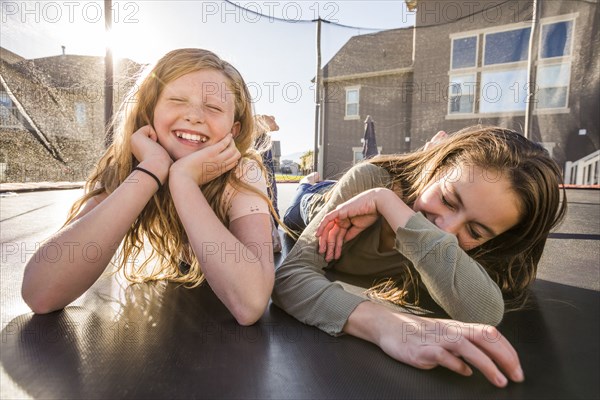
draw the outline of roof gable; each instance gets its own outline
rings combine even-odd
[[[323,69],[324,78],[375,72],[405,68],[412,66],[413,40],[413,27],[382,31],[372,34],[355,36],[350,39],[327,64]]]

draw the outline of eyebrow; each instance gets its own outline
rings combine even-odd
[[[498,236],[492,229],[484,224],[483,224],[479,222],[475,221],[471,223],[478,226],[482,229],[487,232],[487,233],[490,237],[494,237]],[[456,199],[459,204],[461,208],[464,208],[464,203],[463,205],[462,199],[459,193],[456,189],[455,187],[452,187],[447,189]]]

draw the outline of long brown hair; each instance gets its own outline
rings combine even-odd
[[[500,288],[505,298],[507,309],[515,309],[521,307],[527,299],[527,288],[535,278],[539,261],[550,231],[563,219],[566,213],[566,199],[564,187],[562,191],[562,202],[560,185],[562,181],[560,169],[542,146],[525,138],[517,132],[497,127],[473,126],[454,133],[437,145],[408,154],[379,156],[368,161],[387,170],[393,178],[392,187],[410,207],[433,179],[449,167],[464,164],[476,166],[488,171],[497,171],[508,177],[510,184],[520,201],[521,218],[518,224],[502,234],[467,252],[474,259],[479,262]],[[370,295],[381,298],[395,299],[398,303],[412,294],[414,302],[418,302],[418,274],[407,269],[402,278],[392,290],[389,281],[370,291]]]
[[[85,195],[74,204],[68,216],[67,223],[71,221],[90,198],[103,193],[112,193],[129,175],[138,162],[131,153],[131,135],[145,125],[153,125],[155,107],[162,91],[167,84],[188,73],[209,69],[221,72],[227,79],[229,93],[235,97],[235,111],[234,120],[240,123],[240,131],[234,138],[236,146],[242,156],[238,168],[244,160],[253,159],[265,173],[260,157],[253,149],[254,131],[251,98],[241,74],[230,64],[208,50],[190,48],[174,50],[162,57],[152,69],[141,78],[140,82],[122,104],[114,122],[115,130],[115,139],[98,163],[86,182]],[[204,279],[201,267],[189,244],[168,189],[163,187],[150,200],[126,234],[117,259],[118,268],[122,268],[127,279],[134,282],[141,282],[162,279],[183,283],[190,287],[198,286]],[[219,219],[228,227],[227,213],[228,205],[223,199],[224,185],[229,184],[237,190],[241,189],[257,193],[267,201],[273,213],[271,204],[266,196],[241,180],[235,168],[201,187],[203,194]],[[151,249],[144,249],[145,238],[151,244]],[[189,264],[189,268],[180,268],[181,261]],[[138,258],[144,258],[140,265],[135,265]]]

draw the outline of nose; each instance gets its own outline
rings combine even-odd
[[[448,233],[456,235],[459,233],[462,223],[459,215],[455,213],[449,213],[445,215],[441,215],[436,218],[435,223],[439,228]]]
[[[184,119],[189,122],[193,124],[199,123],[203,123],[204,121],[204,113],[202,109],[202,107],[193,106],[189,106],[186,111],[185,114]]]

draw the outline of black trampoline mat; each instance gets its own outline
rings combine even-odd
[[[599,398],[599,333],[600,298],[592,280],[598,276],[598,258],[586,257],[588,276],[579,286],[539,279],[533,284],[531,306],[527,309],[507,314],[499,329],[514,345],[520,356],[526,378],[523,384],[510,383],[504,390],[494,387],[478,372],[468,379],[440,367],[426,372],[392,360],[374,345],[350,336],[332,337],[315,328],[300,323],[272,304],[258,323],[248,327],[239,326],[206,284],[192,290],[166,283],[129,285],[116,276],[105,274],[84,296],[62,311],[36,317],[23,305],[19,292],[23,269],[3,267],[1,370],[2,398],[241,398],[280,399],[333,398],[339,399],[366,398],[451,398],[568,399]],[[549,241],[550,254],[573,253],[581,246],[597,256],[598,240],[557,237]],[[558,275],[586,269],[575,255],[570,265],[561,259],[546,260],[540,276],[551,276],[552,267],[559,270]],[[561,233],[574,232],[567,223]]]

